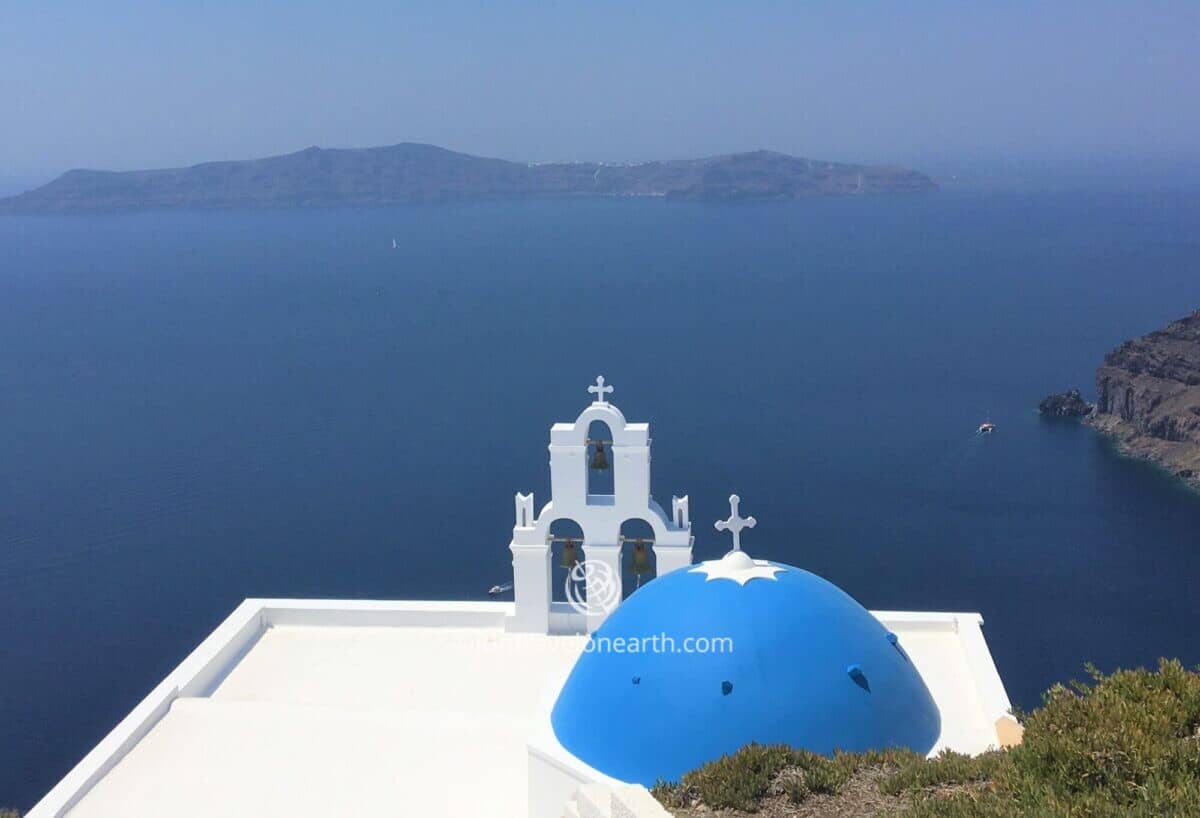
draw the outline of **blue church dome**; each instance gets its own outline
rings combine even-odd
[[[562,689],[550,717],[558,741],[576,757],[615,779],[651,786],[657,779],[676,780],[684,773],[750,742],[785,744],[823,754],[896,746],[928,753],[940,734],[940,714],[923,680],[896,639],[874,616],[837,586],[809,572],[786,565],[753,559],[735,550],[722,559],[672,571],[652,581],[625,600],[593,634]]]

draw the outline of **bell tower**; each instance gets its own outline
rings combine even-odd
[[[595,397],[573,423],[555,423],[550,431],[551,498],[534,517],[533,494],[516,494],[516,517],[510,549],[513,556],[515,612],[508,624],[508,630],[546,633],[579,630],[579,618],[568,603],[553,603],[550,526],[555,520],[570,519],[582,529],[583,559],[593,569],[584,573],[588,601],[586,630],[594,630],[622,597],[621,578],[622,524],[629,520],[643,520],[653,531],[652,545],[659,575],[691,563],[693,543],[687,497],[673,497],[670,516],[651,496],[649,424],[627,422],[620,410],[606,399],[614,391],[601,375],[587,391]],[[613,470],[612,494],[589,493],[589,466],[607,466]],[[598,420],[611,431],[611,440],[589,438],[589,431]],[[602,596],[614,603],[601,607],[595,603]]]

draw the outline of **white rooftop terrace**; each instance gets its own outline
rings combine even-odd
[[[513,612],[511,603],[247,600],[37,805],[27,818],[200,818],[301,818],[333,815],[520,818],[555,814],[587,767],[570,761],[549,730],[549,710],[586,637],[505,632],[504,619]],[[1010,706],[974,614],[875,613],[894,633],[925,679],[942,714],[943,732],[937,746],[975,753],[1000,743],[996,724]],[[532,766],[544,765],[568,776],[557,784],[542,786]]]

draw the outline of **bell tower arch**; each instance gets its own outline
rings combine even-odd
[[[621,600],[621,524],[632,518],[645,520],[652,529],[655,563],[660,574],[691,563],[693,543],[687,497],[673,497],[670,516],[653,498],[650,491],[650,440],[648,423],[629,423],[620,410],[606,399],[613,389],[601,375],[588,391],[596,397],[572,423],[555,423],[550,431],[551,498],[534,517],[533,494],[516,494],[516,518],[510,549],[513,556],[515,611],[508,624],[509,630],[547,633],[552,630],[571,629],[555,623],[571,620],[567,610],[560,610],[552,600],[549,526],[558,518],[571,518],[583,532],[582,553],[584,560],[603,564],[607,583],[616,582],[616,600]],[[613,471],[613,494],[588,494],[590,459],[596,459],[596,441],[589,439],[589,429],[599,420],[611,431],[611,441],[602,441],[606,461]],[[589,611],[586,625],[590,632],[602,622],[608,611]]]

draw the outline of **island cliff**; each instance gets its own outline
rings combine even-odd
[[[1073,418],[1086,417],[1094,410],[1094,406],[1086,402],[1078,389],[1071,389],[1064,393],[1051,395],[1040,402],[1038,409],[1040,414],[1047,416],[1061,418]]]
[[[1112,438],[1121,452],[1157,463],[1200,490],[1200,315],[1199,311],[1173,322],[1163,329],[1124,343],[1106,356],[1096,375],[1097,399],[1096,410],[1087,422]]]
[[[901,193],[932,191],[938,187],[924,174],[902,168],[833,163],[762,151],[687,160],[657,161],[633,164],[605,164],[590,162],[533,164],[477,157],[429,145],[404,143],[393,146],[361,149],[307,149],[291,154],[255,160],[216,162],[175,169],[118,172],[74,169],[42,187],[0,201],[0,212],[68,212],[160,208],[338,206],[362,206],[438,200],[569,197],[573,196],[654,197],[678,200],[790,199],[818,195]]]

